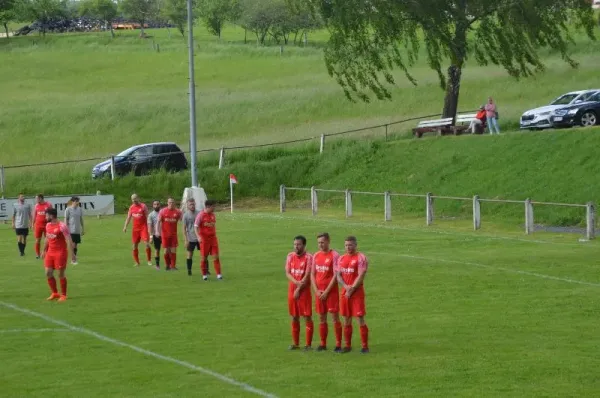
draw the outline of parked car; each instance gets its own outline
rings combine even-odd
[[[581,103],[560,108],[553,111],[551,118],[552,126],[559,127],[581,126],[586,127],[600,124],[600,91],[588,99],[588,101]]]
[[[520,129],[541,129],[553,127],[550,118],[554,110],[564,107],[564,106],[577,104],[585,102],[591,97],[600,91],[600,89],[592,89],[588,90],[576,91],[567,93],[557,98],[548,105],[530,110],[526,111],[522,116],[520,120]]]
[[[120,176],[132,173],[137,176],[149,173],[154,170],[165,169],[172,172],[176,172],[187,169],[188,165],[187,160],[183,152],[175,143],[169,142],[164,142],[160,143],[152,143],[139,145],[131,147],[123,151],[114,157],[115,165],[115,174]],[[93,167],[92,172],[92,178],[98,178],[111,175],[111,160],[109,159]]]

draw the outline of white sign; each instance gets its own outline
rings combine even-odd
[[[81,207],[85,216],[108,215],[114,215],[114,195],[83,195],[79,196]],[[58,196],[56,197],[45,197],[45,201],[49,202],[57,209],[59,216],[62,217],[64,212],[69,205],[69,202],[72,196]],[[13,206],[17,201],[17,199],[0,199],[0,221],[12,219],[13,213]],[[35,198],[26,198],[25,202],[35,206]]]

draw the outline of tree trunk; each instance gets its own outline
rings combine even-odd
[[[244,32],[245,30],[244,44],[247,44],[247,30],[245,27]]]
[[[458,107],[459,94],[460,88],[462,68],[456,65],[452,65],[448,68],[447,75],[446,92],[444,102],[444,106],[442,118],[448,118],[450,117],[455,118]]]
[[[145,37],[144,25],[144,21],[141,21],[140,25],[141,29],[140,37],[143,38]]]
[[[6,38],[9,39],[10,37],[8,27],[6,22],[2,25],[4,25],[4,27],[6,34]]]
[[[108,23],[110,27],[110,31],[112,39],[113,37],[114,39],[115,35],[112,22],[113,21],[109,22]]]

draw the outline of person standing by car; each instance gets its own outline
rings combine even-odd
[[[492,97],[488,97],[488,102],[485,106],[487,123],[490,133],[490,134],[494,134],[494,129],[497,134],[500,134],[500,130],[497,122],[498,116],[497,106]]]

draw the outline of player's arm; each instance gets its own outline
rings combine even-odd
[[[81,228],[81,234],[84,235],[85,228],[84,225],[84,220],[83,211],[80,218]]]
[[[71,258],[74,258],[74,244],[69,230],[67,226],[68,225],[62,224],[61,226],[61,230],[64,236],[68,246],[69,252],[71,256]]]
[[[301,282],[297,280],[292,276],[290,272],[291,266],[291,255],[288,255],[285,266],[286,276],[289,281],[297,286],[300,286]]]
[[[316,283],[316,270],[313,266],[310,272],[310,280],[313,291],[317,294],[318,290]]]
[[[64,213],[64,223],[67,225],[69,225],[70,212],[69,209],[70,209],[68,206]]]
[[[338,283],[346,290],[348,290],[350,287],[347,285],[345,283],[342,276],[341,271],[337,271],[339,272],[336,272],[336,278]]]
[[[49,248],[49,240],[47,239],[45,239],[44,247],[42,252],[41,257],[44,258]]]
[[[154,236],[154,232],[152,226],[152,220],[150,216],[151,215],[148,215],[147,220],[147,225],[149,236],[152,238]]]
[[[351,287],[350,287],[352,292],[354,292],[357,288],[361,286],[365,278],[368,266],[368,261],[365,256],[361,256],[358,266],[358,273],[359,273],[358,277]]]
[[[17,207],[13,208],[12,224],[12,228],[15,229],[16,223],[15,225],[16,219],[16,208]]]
[[[194,230],[198,240],[198,242],[201,242],[200,227],[201,227],[202,219],[202,212],[200,212],[197,216],[194,223]]]
[[[313,268],[313,261],[312,257],[309,257],[307,264],[308,269],[305,273],[298,288],[300,289],[304,289],[306,287],[310,285],[312,272]]]
[[[29,223],[28,223],[30,228],[35,228],[35,224],[36,216],[35,207],[33,207],[30,211],[30,218]]]
[[[128,216],[127,217],[123,228],[123,232],[126,232],[128,226],[130,222],[132,217],[131,212],[128,212]]]
[[[183,222],[182,225],[182,231],[184,239],[185,245],[187,246],[189,242],[188,239],[186,228],[185,222]]]

